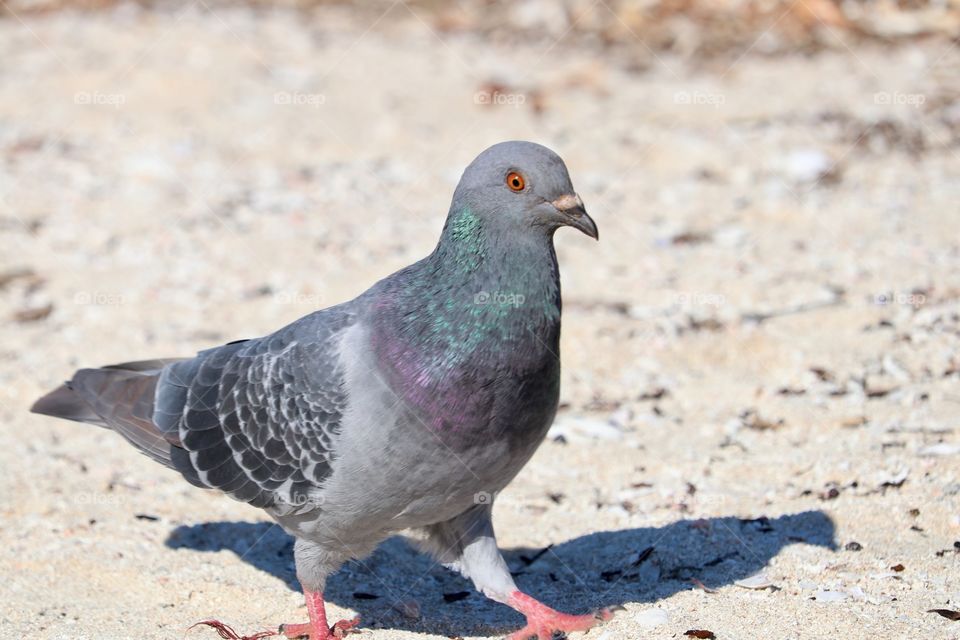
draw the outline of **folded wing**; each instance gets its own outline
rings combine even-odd
[[[179,471],[186,479],[197,486],[218,489],[239,500],[285,514],[312,506],[319,495],[321,483],[330,473],[347,396],[339,353],[339,336],[354,320],[349,310],[337,306],[306,317],[264,338],[233,343],[199,353],[194,359],[159,360],[79,370],[69,382],[38,400],[32,411],[112,428],[151,458]]]

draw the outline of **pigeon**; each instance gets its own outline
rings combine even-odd
[[[586,630],[612,617],[610,608],[576,616],[556,611],[518,589],[497,545],[491,516],[496,495],[517,475],[544,439],[557,410],[560,387],[561,290],[553,236],[558,227],[570,226],[597,240],[599,231],[573,188],[564,161],[550,149],[529,141],[508,141],[487,148],[463,171],[437,245],[428,256],[380,281],[351,301],[311,313],[272,334],[204,350],[191,358],[141,361],[76,371],[71,380],[36,401],[31,411],[113,429],[150,458],[180,473],[189,482],[261,508],[294,537],[295,569],[305,597],[309,621],[255,634],[326,640],[354,631],[359,619],[328,624],[323,596],[326,579],[347,560],[365,556],[393,534],[413,530],[436,559],[467,577],[482,594],[525,615],[526,626],[510,636],[511,640],[552,638],[556,634]],[[208,620],[224,638],[241,638],[225,624]]]

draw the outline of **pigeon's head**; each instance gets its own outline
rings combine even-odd
[[[572,185],[565,164],[557,154],[542,145],[523,141],[510,141],[497,144],[485,150],[465,169],[454,195],[452,212],[467,208],[478,217],[485,228],[507,234],[526,234],[536,230],[544,230],[549,234],[561,226],[572,226],[594,239],[598,239],[598,230]]]

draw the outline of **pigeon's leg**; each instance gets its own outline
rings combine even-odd
[[[201,625],[211,626],[225,640],[260,640],[275,636],[282,635],[289,639],[300,638],[305,638],[309,640],[338,640],[350,633],[359,623],[359,617],[338,622],[331,627],[327,626],[324,602],[322,593],[305,590],[305,597],[310,621],[302,624],[281,624],[277,631],[262,631],[249,636],[242,636],[228,625],[217,620],[207,620],[196,623],[189,628]]]
[[[322,593],[305,590],[305,598],[310,622],[299,624],[284,624],[279,627],[279,633],[290,639],[297,638],[309,638],[309,640],[325,640],[338,639],[350,633],[360,622],[359,617],[349,620],[345,620],[335,623],[332,627],[328,626],[326,617],[325,606]]]
[[[509,640],[526,640],[530,638],[541,640],[550,640],[557,634],[576,631],[585,631],[597,624],[613,617],[613,610],[605,608],[591,614],[573,615],[559,612],[543,604],[518,589],[497,546],[492,524],[491,513],[492,505],[479,505],[448,521],[427,527],[427,546],[440,560],[472,580],[477,589],[489,598],[507,605],[526,616],[527,622],[525,627],[509,636]]]
[[[307,638],[311,640],[331,640],[349,634],[360,623],[359,616],[349,620],[339,621],[332,626],[328,626],[322,590],[325,585],[327,576],[335,570],[343,561],[342,557],[332,554],[322,546],[304,539],[297,538],[294,549],[297,577],[303,587],[309,619],[307,623],[281,625],[278,631],[289,639],[298,638]]]

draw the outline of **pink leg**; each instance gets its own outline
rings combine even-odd
[[[360,621],[359,617],[349,620],[339,621],[331,627],[327,626],[325,607],[322,593],[304,590],[309,622],[298,624],[282,624],[277,631],[263,631],[250,636],[241,636],[229,626],[216,620],[209,620],[198,622],[193,627],[201,624],[213,627],[224,640],[258,640],[279,635],[285,635],[288,639],[299,638],[306,638],[310,640],[338,640],[349,634]]]
[[[527,617],[527,625],[522,629],[510,635],[507,640],[526,640],[533,638],[540,640],[551,640],[557,632],[563,633],[577,631],[587,631],[597,624],[613,618],[613,612],[606,608],[591,614],[579,615],[572,615],[559,612],[541,603],[532,597],[519,591],[514,591],[510,596],[507,604]]]
[[[323,594],[319,592],[304,591],[309,620],[306,624],[285,624],[280,626],[279,632],[290,639],[305,637],[311,640],[327,640],[338,639],[350,633],[360,622],[359,616],[349,620],[342,620],[329,627],[327,623]]]

